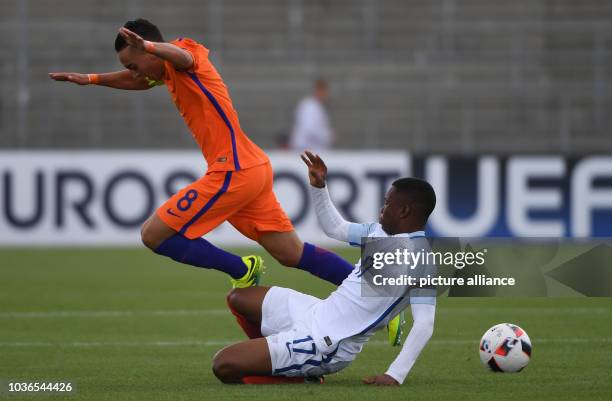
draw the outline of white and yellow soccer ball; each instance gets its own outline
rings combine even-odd
[[[480,342],[479,351],[481,362],[494,372],[521,372],[529,362],[531,357],[532,349],[531,341],[525,330],[514,324],[506,323],[502,323],[494,326],[485,332]]]

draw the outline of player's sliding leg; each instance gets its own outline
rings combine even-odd
[[[261,333],[262,311],[264,300],[270,288],[266,287],[251,287],[231,290],[228,294],[227,299],[228,306],[237,319],[239,324],[251,340],[226,347],[216,354],[213,361],[213,372],[223,383],[266,384],[289,384],[322,383],[323,377],[289,377],[272,375],[272,365],[268,343]]]
[[[227,273],[235,280],[241,280],[244,284],[252,285],[257,283],[263,266],[261,258],[257,256],[242,257],[232,254],[214,246],[203,238],[189,239],[171,228],[154,213],[142,227],[141,234],[142,240],[145,245],[156,253],[169,257],[176,261],[198,267],[215,269]]]
[[[322,378],[287,377],[271,375],[272,369],[272,364],[269,350],[266,338],[257,338],[229,346],[219,351],[215,356],[213,360],[213,372],[218,379],[224,383],[229,384],[286,384],[323,383]]]
[[[229,292],[227,298],[228,307],[236,317],[239,324],[251,340],[224,348],[215,355],[213,363],[213,372],[223,383],[244,383],[243,378],[248,377],[247,382],[258,383],[268,383],[271,378],[270,374],[272,367],[267,342],[262,336],[260,328],[262,316],[262,307],[264,299],[270,287],[252,287],[248,288],[233,289]]]
[[[267,342],[265,338],[257,338],[229,346],[221,350],[214,356],[212,369],[215,375],[218,379],[224,383],[243,383],[242,379],[246,376],[269,376],[272,370],[272,365]]]
[[[354,266],[337,255],[327,250],[308,243],[303,243],[294,231],[288,231],[286,232],[267,232],[263,233],[259,236],[258,241],[275,259],[285,266],[294,267],[307,271],[320,278],[339,286],[345,278],[350,274]]]

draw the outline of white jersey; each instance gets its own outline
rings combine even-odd
[[[400,296],[387,296],[381,297],[363,296],[362,291],[363,286],[361,264],[360,259],[352,272],[330,296],[320,302],[313,308],[310,322],[315,340],[320,349],[333,349],[339,341],[349,338],[353,341],[359,343],[364,343],[376,330],[386,326],[388,322],[411,303],[422,303],[435,304],[435,296],[428,296],[410,297],[410,289],[405,287]],[[363,237],[406,237],[405,246],[411,250],[422,249],[425,235],[423,231],[391,236],[386,233],[378,223],[358,224],[352,223],[349,229],[348,242],[354,245],[360,245]]]
[[[367,297],[362,294],[363,284],[361,275],[372,274],[371,270],[362,269],[360,260],[352,272],[328,298],[317,303],[310,311],[308,316],[314,341],[323,352],[331,351],[335,348],[355,355],[361,351],[364,344],[376,330],[384,326],[398,313],[410,304],[413,320],[413,325],[400,352],[386,372],[400,384],[404,381],[419,355],[433,333],[435,310],[435,290],[398,287],[388,292],[392,296],[378,297]],[[329,237],[357,246],[361,246],[362,238],[383,237],[390,237],[378,223],[362,224],[352,223],[344,220],[332,203],[326,187],[322,188],[311,187],[311,193],[318,220],[322,228]],[[405,234],[400,234],[393,237],[408,237],[398,239],[401,246],[418,250],[429,246],[422,231]],[[429,273],[431,269],[425,268],[423,273]],[[367,241],[366,246],[371,242]]]

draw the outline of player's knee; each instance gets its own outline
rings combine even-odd
[[[239,364],[235,361],[233,359],[227,349],[223,349],[216,354],[213,359],[212,369],[214,374],[221,382],[226,383],[235,383],[240,382],[240,373]]]
[[[149,224],[145,223],[141,228],[141,240],[144,245],[151,250],[155,250],[159,245],[159,240],[153,229],[151,229]]]
[[[238,313],[242,315],[248,314],[244,307],[248,307],[248,300],[245,299],[244,289],[236,288],[229,291],[226,297],[226,301],[228,306],[234,313]]]
[[[235,311],[239,312],[240,296],[240,291],[237,290],[239,289],[233,289],[228,292],[228,293],[226,297],[226,301],[229,308]]]

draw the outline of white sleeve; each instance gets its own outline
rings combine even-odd
[[[413,325],[407,338],[400,352],[388,369],[386,374],[394,378],[398,383],[402,384],[421,352],[433,334],[435,314],[435,305],[420,303],[422,304],[412,304],[411,307],[413,319]]]
[[[348,222],[341,216],[331,200],[327,187],[321,188],[310,186],[311,195],[313,200],[314,206],[318,221],[326,235],[337,240],[350,243],[352,245],[360,245],[362,237],[367,237],[371,224],[361,224]]]

